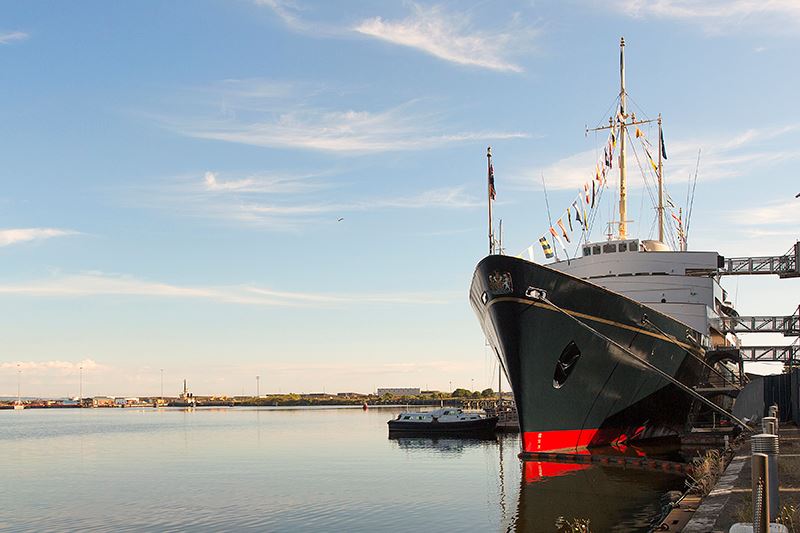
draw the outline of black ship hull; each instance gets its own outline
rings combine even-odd
[[[513,257],[493,255],[478,263],[472,282],[470,299],[485,334],[500,360],[515,397],[524,452],[575,450],[595,446],[619,446],[631,441],[680,435],[686,428],[693,397],[637,360],[626,350],[690,387],[697,384],[704,373],[698,350],[687,343],[687,334],[698,340],[700,335],[683,324],[644,305],[591,283],[540,265]],[[536,290],[544,291],[545,299],[537,298]],[[609,339],[625,349],[613,345]]]

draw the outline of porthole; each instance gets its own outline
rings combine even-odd
[[[553,381],[553,387],[557,389],[562,387],[568,378],[574,370],[581,355],[581,352],[574,341],[570,341],[563,350],[555,366]]]

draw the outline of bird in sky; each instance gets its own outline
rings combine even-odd
[[[342,217],[340,218],[339,219],[338,217],[337,222],[340,222],[344,220],[344,218]]]

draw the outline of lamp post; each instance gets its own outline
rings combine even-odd
[[[164,368],[160,369],[160,403],[164,404],[163,403],[163,369]]]
[[[257,393],[256,397],[259,398],[260,398],[260,377],[258,374],[256,377],[257,391]]]
[[[79,408],[83,406],[82,397],[82,372],[83,368],[80,364],[79,371],[79,396],[78,400],[79,404]]]

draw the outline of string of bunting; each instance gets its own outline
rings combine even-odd
[[[596,198],[601,188],[606,185],[606,178],[609,172],[613,167],[614,152],[617,144],[618,127],[613,127],[610,132],[602,157],[596,164],[593,179],[584,183],[583,188],[577,195],[574,201],[538,241],[547,259],[553,258],[555,254],[550,239],[557,243],[567,253],[565,242],[571,244],[574,232],[578,230],[589,232],[588,223],[589,215],[596,205]],[[658,173],[658,166],[652,155],[653,147],[642,130],[636,126],[634,132],[635,138],[639,139],[648,161],[654,172]],[[681,237],[683,233],[683,225],[682,216],[674,213],[675,205],[667,192],[666,197],[666,205]],[[659,141],[662,158],[668,159],[662,136]],[[530,245],[526,250],[529,260],[534,261],[534,245]],[[625,120],[618,112],[617,121]],[[524,253],[520,253],[518,257],[522,257]]]
[[[658,166],[652,156],[652,146],[645,134],[637,127],[635,130],[635,137],[640,140],[642,147],[653,170],[657,173],[658,171]],[[666,207],[675,223],[680,237],[683,233],[683,224],[681,215],[676,215],[673,211],[676,207],[668,192],[666,195]],[[659,140],[660,148],[662,157],[666,160],[667,156],[662,133],[662,136]]]
[[[601,188],[605,186],[608,173],[613,167],[614,151],[617,144],[617,128],[612,128],[600,160],[596,162],[593,178],[585,183],[573,201],[545,234],[538,239],[546,258],[553,258],[555,254],[550,239],[551,238],[567,253],[565,242],[571,244],[575,231],[588,232],[589,215],[596,205],[596,199]],[[527,248],[529,259],[533,261],[533,244]]]

